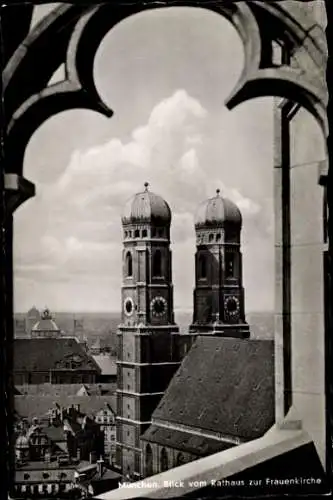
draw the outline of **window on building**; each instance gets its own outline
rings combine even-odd
[[[178,453],[176,458],[176,462],[175,467],[180,466],[186,463],[184,455],[180,452],[181,453]]]
[[[156,250],[153,256],[153,276],[161,276],[162,274],[162,255],[160,250]]]
[[[199,257],[198,262],[199,278],[206,278],[207,276],[207,260],[205,255],[201,254]]]
[[[225,272],[226,278],[229,278],[234,276],[234,255],[232,254],[227,254],[226,257],[225,268]]]
[[[209,235],[209,242],[212,242],[214,239],[214,235],[215,234],[211,233]]]
[[[43,473],[43,477],[44,479],[48,479],[50,477],[48,473]]]
[[[168,456],[167,452],[165,448],[162,448],[161,453],[160,460],[160,464],[161,472],[166,471],[169,469],[168,462]]]
[[[150,444],[147,444],[146,448],[145,452],[146,451],[145,463],[146,475],[148,477],[153,475],[153,452],[151,447]]]
[[[126,257],[126,273],[129,277],[133,275],[133,265],[132,256],[131,252],[127,252]]]
[[[158,237],[162,238],[164,235],[164,229],[159,229],[158,232]]]
[[[221,240],[221,233],[217,233],[216,236],[216,240],[217,242]]]
[[[147,237],[147,231],[145,228],[142,232],[142,236],[143,238]]]
[[[140,232],[137,228],[137,230],[135,230],[134,235],[135,238],[139,238],[140,236]]]

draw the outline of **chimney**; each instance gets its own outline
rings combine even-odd
[[[101,478],[103,474],[104,466],[103,468],[104,462],[104,461],[101,455],[100,458],[97,462],[97,469],[99,478]]]

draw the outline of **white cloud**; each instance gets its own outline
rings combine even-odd
[[[107,142],[84,151],[74,150],[67,167],[55,183],[40,185],[35,199],[30,201],[28,211],[19,211],[16,229],[19,241],[24,239],[24,247],[15,247],[16,277],[31,278],[48,282],[66,281],[68,286],[76,288],[78,281],[83,283],[85,279],[96,279],[96,286],[103,275],[104,283],[115,288],[119,297],[121,260],[121,232],[120,219],[122,207],[128,198],[143,188],[144,181],[150,181],[151,190],[163,196],[169,203],[173,212],[172,237],[177,246],[184,244],[183,249],[193,254],[195,250],[193,220],[197,205],[205,198],[213,196],[217,187],[238,205],[245,217],[256,222],[261,213],[261,204],[242,193],[240,188],[226,185],[221,179],[220,174],[227,179],[227,169],[218,174],[209,171],[205,162],[208,140],[206,124],[210,117],[199,101],[188,95],[185,90],[178,90],[174,94],[158,103],[153,109],[146,124],[134,130],[128,143],[113,137]],[[182,251],[176,256],[174,251],[175,269],[182,274],[184,258]],[[27,233],[24,226],[33,214],[35,218],[34,237]],[[113,290],[111,296],[117,296]]]

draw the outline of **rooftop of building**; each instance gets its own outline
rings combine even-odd
[[[98,355],[94,355],[92,356],[95,361],[99,367],[101,371],[101,375],[105,376],[109,375],[110,376],[116,376],[117,374],[117,368],[116,357],[108,354],[100,354]]]
[[[78,369],[88,371],[93,371],[99,373],[100,369],[92,357],[83,348],[76,338],[68,337],[60,337],[58,338],[31,338],[33,339],[17,338],[14,341],[14,371],[20,372],[25,371],[31,372],[36,371],[46,371],[60,369]]]
[[[72,396],[105,396],[115,394],[117,387],[116,381],[111,383],[87,384],[52,384],[48,383],[40,384],[35,384],[15,385],[14,394],[24,396],[24,395],[49,396],[55,397]]]
[[[60,334],[60,329],[54,320],[50,311],[47,307],[46,309],[44,309],[41,315],[39,320],[33,325],[32,330],[32,331],[36,332],[41,331],[50,331],[59,332]]]
[[[47,419],[50,415],[50,410],[56,407],[54,396],[28,395],[14,397],[14,403],[16,414],[21,418],[25,418],[30,421],[34,417]],[[79,411],[84,414],[94,416],[99,411],[105,408],[105,404],[109,404],[114,412],[116,408],[116,396],[82,396],[62,395],[56,399],[56,403],[62,408],[66,409],[74,405],[79,405]]]
[[[160,421],[184,425],[191,427],[245,440],[251,440],[263,435],[274,424],[275,414],[274,377],[274,342],[269,340],[258,340],[211,337],[198,337],[173,378],[152,417],[153,423]]]

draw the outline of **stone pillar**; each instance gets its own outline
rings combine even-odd
[[[323,208],[324,188],[319,185],[319,168],[321,163],[326,161],[326,151],[325,138],[315,119],[301,107],[290,123],[290,175],[291,197],[291,236],[290,245],[291,267],[291,312],[292,390],[293,404],[303,422],[303,426],[312,438],[323,464],[325,463],[325,427],[326,423],[325,400],[325,321],[324,298],[324,253]]]

